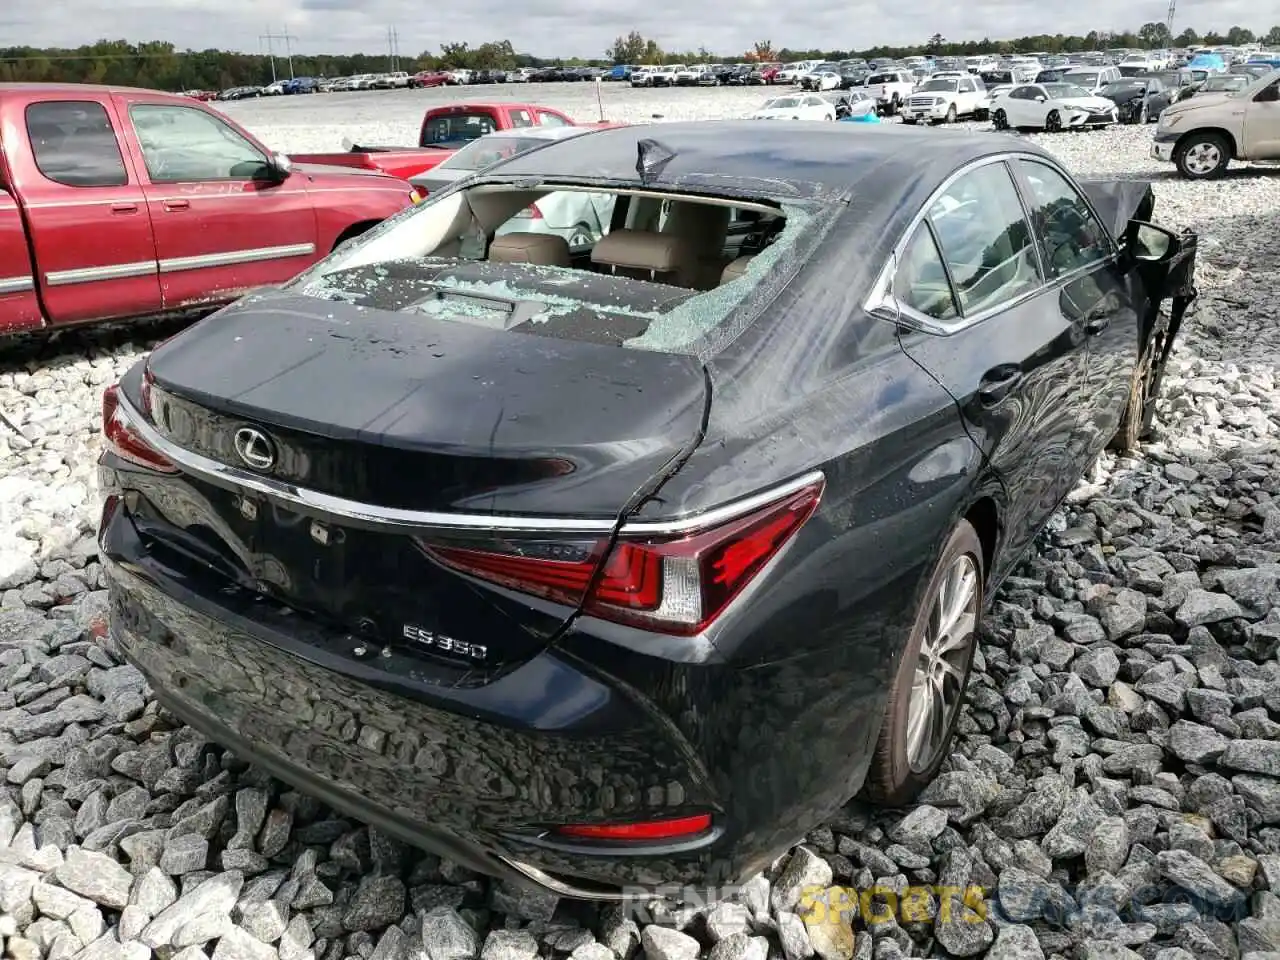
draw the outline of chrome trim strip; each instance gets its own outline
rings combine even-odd
[[[792,495],[809,486],[825,480],[825,474],[820,470],[815,470],[751,496],[693,515],[670,520],[628,521],[621,527],[620,536],[644,536],[684,534],[716,526],[738,518]]]
[[[542,518],[431,512],[376,506],[309,490],[223,464],[178,446],[164,437],[149,424],[122,395],[118,409],[145,442],[183,469],[221,487],[237,491],[247,490],[285,503],[300,512],[321,518],[336,517],[365,527],[424,528],[459,530],[499,530],[513,532],[535,532],[540,531],[611,534],[615,526],[615,519]]]
[[[137,262],[50,272],[45,275],[46,282],[52,286],[57,286],[140,277],[155,274],[158,269],[157,260]]]
[[[297,244],[230,251],[220,253],[163,259],[159,261],[159,272],[166,273],[233,265],[237,264],[313,255],[316,249],[315,244],[310,242]]]
[[[953,172],[933,191],[909,222],[874,282],[871,294],[862,306],[867,313],[888,310],[905,316],[911,326],[937,336],[949,336],[967,329],[995,315],[1047,291],[1059,288],[1069,282],[1114,260],[1119,253],[1119,245],[1085,191],[1079,193],[1091,213],[1103,227],[1112,249],[1110,256],[1062,275],[1046,279],[1042,285],[1015,298],[953,322],[943,322],[914,310],[897,300],[890,289],[894,265],[900,261],[917,227],[924,221],[931,206],[961,177],[988,164],[1027,161],[1044,165],[1074,184],[1074,178],[1055,162],[1037,154],[1010,151],[977,159]],[[1011,180],[1025,209],[1020,182],[1015,177]],[[1035,245],[1038,262],[1040,258],[1038,241]]]
[[[499,855],[499,860],[531,881],[547,890],[563,897],[601,902],[617,902],[629,899],[633,894],[621,892],[599,892],[580,889],[553,878],[533,867],[519,861]]]
[[[34,278],[29,276],[21,276],[0,278],[0,295],[26,292],[34,289],[35,285]]]
[[[371,528],[433,529],[467,531],[494,530],[509,532],[555,532],[612,535],[617,520],[452,513],[401,509],[372,505],[310,490],[221,463],[174,444],[151,426],[122,394],[118,409],[142,440],[184,470],[228,490],[247,490],[285,503],[300,512],[320,518],[337,517],[354,524]],[[620,531],[620,536],[680,535],[736,519],[826,478],[820,470],[815,470],[768,490],[691,516],[667,520],[625,522]]]

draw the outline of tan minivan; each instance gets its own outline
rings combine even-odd
[[[1160,116],[1151,151],[1152,158],[1174,163],[1182,176],[1191,179],[1212,179],[1222,175],[1232,160],[1280,161],[1280,74],[1279,70],[1257,80],[1239,92],[1196,96],[1168,106]]]

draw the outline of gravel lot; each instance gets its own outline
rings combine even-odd
[[[144,960],[152,950],[166,960],[531,960],[537,955],[585,960],[690,960],[709,953],[713,960],[881,960],[934,955],[1117,960],[1267,960],[1280,954],[1280,413],[1278,308],[1280,176],[1248,169],[1210,186],[1181,183],[1146,158],[1150,130],[1125,128],[1042,140],[1079,173],[1107,172],[1155,179],[1158,220],[1201,230],[1200,299],[1164,390],[1159,434],[1140,460],[1104,458],[1050,525],[990,616],[953,762],[914,811],[884,815],[852,806],[733,902],[641,927],[614,910],[569,904],[502,888],[341,819],[172,722],[154,703],[137,672],[117,662],[103,633],[104,596],[92,538],[99,393],[165,330],[96,331],[11,351],[0,367],[0,519],[0,932],[16,960]],[[423,109],[459,92],[419,91],[230,103],[227,110],[280,150],[338,149],[341,139],[411,143]],[[802,885],[870,888],[874,882],[896,891],[919,884],[985,888],[982,916],[933,897],[895,922],[807,925],[795,913]],[[639,91],[604,85],[605,116],[621,120],[737,116],[764,97],[760,90]],[[593,119],[594,88],[583,85],[470,91],[470,98],[536,99]],[[1240,908],[1191,923],[1203,903]]]

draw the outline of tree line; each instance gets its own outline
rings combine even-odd
[[[399,69],[412,72],[429,69],[513,69],[519,67],[770,61],[890,57],[897,58],[926,53],[941,56],[1031,53],[1077,53],[1110,48],[1184,47],[1194,45],[1240,45],[1255,42],[1280,47],[1280,24],[1263,34],[1237,25],[1223,34],[1186,29],[1172,38],[1163,23],[1148,22],[1134,32],[1091,31],[1084,35],[1046,34],[1007,39],[951,41],[937,33],[917,46],[827,50],[775,47],[772,41],[757,41],[750,50],[728,54],[703,47],[696,50],[664,50],[657,41],[634,31],[616,38],[602,58],[594,60],[539,57],[517,51],[509,40],[490,41],[473,47],[466,43],[443,43],[438,52],[424,51],[416,57],[391,58],[384,54],[295,54],[290,58],[216,49],[182,50],[167,42],[130,43],[124,40],[105,40],[75,48],[0,47],[0,82],[85,82],[175,90],[220,89],[242,85],[261,85],[290,77],[334,77]]]

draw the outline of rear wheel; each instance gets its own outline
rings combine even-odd
[[[1231,159],[1231,150],[1226,140],[1219,134],[1205,132],[1190,134],[1180,142],[1175,150],[1173,159],[1180,173],[1186,178],[1195,180],[1216,179],[1226,171]]]
[[[948,539],[922,597],[891,688],[876,748],[864,783],[863,794],[870,801],[887,807],[908,804],[934,777],[949,751],[975,652],[984,592],[983,547],[972,525],[962,519]]]
[[[1009,126],[1007,115],[1003,109],[997,109],[992,116],[993,127],[997,130],[1007,130]]]

